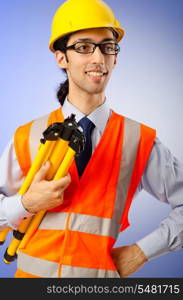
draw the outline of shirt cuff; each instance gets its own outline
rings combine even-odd
[[[137,242],[135,243],[139,246],[146,256],[148,260],[152,260],[152,259],[164,254],[168,253],[169,251],[166,239],[163,237],[162,233],[161,228],[158,228],[158,229],[154,231]]]
[[[10,227],[14,228],[12,229],[17,229],[23,218],[25,218],[30,217],[35,214],[30,213],[24,208],[21,200],[22,196],[17,194],[9,197],[5,197],[3,203],[3,210],[8,222]]]

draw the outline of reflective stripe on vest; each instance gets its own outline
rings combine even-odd
[[[120,163],[120,168],[117,185],[117,191],[116,195],[115,206],[113,215],[113,219],[117,221],[118,222],[120,222],[121,218],[121,212],[123,209],[126,201],[132,175],[133,170],[138,147],[139,143],[140,135],[140,124],[135,121],[131,120],[132,119],[125,118],[124,131],[124,133],[121,164]]]
[[[14,137],[14,145],[17,159],[19,163],[21,169],[24,175],[26,175],[30,167],[32,162],[35,157],[37,151],[40,144],[40,139],[42,138],[42,134],[45,129],[51,124],[55,122],[62,122],[64,118],[63,117],[61,109],[57,109],[49,114],[37,119],[30,122],[24,125],[19,127],[15,132]]]
[[[40,139],[42,136],[43,131],[44,127],[46,129],[48,124],[49,116],[50,115],[47,115],[43,117],[38,119],[40,121],[34,122],[33,123],[31,127],[30,134],[31,145],[30,150],[31,161],[33,162],[34,159],[38,150],[40,143]],[[38,123],[39,122],[39,126],[38,126],[37,122]]]
[[[112,219],[102,218],[94,216],[87,215],[74,213],[71,213],[70,219],[69,222],[68,229],[74,231],[83,232],[104,236],[112,236],[115,240],[119,232],[121,225],[122,224],[117,223]],[[64,212],[60,213],[47,213],[45,217],[39,227],[39,229],[50,230],[65,230],[68,213]]]
[[[44,260],[39,258],[33,257],[26,255],[22,252],[19,253],[19,258],[18,263],[17,265],[18,269],[23,270],[29,274],[33,274],[38,277],[45,278],[56,278],[58,277],[58,273],[59,263]],[[66,278],[70,278],[72,273],[72,278],[118,278],[120,277],[118,272],[116,271],[105,270],[101,269],[87,268],[75,267],[66,265],[62,265],[62,277]]]
[[[26,278],[31,274],[40,277],[119,277],[114,265],[110,256],[110,250],[116,239],[121,228],[124,229],[129,225],[128,220],[128,213],[132,200],[146,164],[152,148],[155,135],[155,130],[137,122],[113,113],[108,123],[108,135],[113,137],[109,142],[106,138],[106,132],[102,135],[103,149],[100,144],[101,153],[107,153],[106,159],[111,158],[114,162],[115,168],[110,164],[109,172],[105,166],[105,172],[99,174],[104,183],[103,177],[109,178],[109,186],[102,186],[102,194],[97,186],[98,193],[95,200],[91,195],[88,203],[87,198],[87,185],[91,186],[89,193],[93,194],[93,190],[98,183],[95,176],[94,186],[90,185],[90,179],[93,179],[90,169],[86,170],[90,176],[85,181],[77,186],[74,168],[71,168],[73,187],[67,196],[73,195],[70,200],[72,206],[66,205],[63,210],[59,208],[47,213],[39,227],[34,239],[34,243],[41,243],[42,236],[49,236],[56,244],[51,248],[51,244],[48,244],[48,249],[52,251],[50,255],[43,251],[45,256],[41,255],[40,246],[36,253],[32,244],[18,253],[18,277],[21,277],[21,273],[27,273]],[[46,123],[51,121],[51,123],[60,121],[61,115],[59,111],[51,113],[52,118],[47,116],[37,120],[33,123],[30,129],[30,154],[33,161],[35,154],[35,149],[39,143],[39,136],[34,133],[43,131]],[[97,161],[96,153],[94,151],[95,164],[99,172],[102,167],[97,164],[104,157],[99,156]],[[110,156],[110,150],[106,149],[110,142],[115,144],[114,153]],[[70,232],[69,241],[76,240],[76,244],[70,246],[66,244],[68,232]],[[63,238],[63,247],[58,243],[59,233]],[[92,257],[88,260],[84,258],[88,253]],[[88,252],[84,253],[87,249],[88,238],[90,240]],[[55,259],[53,252],[51,249],[55,249]],[[78,252],[74,255],[73,248]],[[36,136],[34,142],[31,141]],[[116,132],[113,128],[117,128]],[[17,135],[17,139],[21,137]],[[36,271],[36,263],[38,267]],[[104,201],[102,198],[104,194]]]

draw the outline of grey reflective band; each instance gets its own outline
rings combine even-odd
[[[44,130],[48,127],[48,124],[49,114],[35,120],[31,126],[30,133],[30,139],[29,137],[30,145],[30,151],[31,161],[33,162],[34,159],[37,153],[39,145],[40,145],[40,139],[42,138],[42,134]]]
[[[61,277],[68,278],[70,277],[75,278],[118,278],[120,277],[118,272],[116,271],[107,270],[101,269],[88,268],[76,267],[64,265],[62,265]]]
[[[66,227],[66,222],[68,214],[67,212],[55,212],[51,213],[47,212],[42,221],[40,225],[39,224],[39,229],[57,230],[64,230]]]
[[[18,258],[17,265],[18,269],[31,275],[31,274],[42,278],[58,278],[59,267],[59,263],[53,262],[46,260],[34,257],[27,255],[22,252],[18,252]],[[61,277],[68,278],[74,277],[77,278],[118,278],[120,277],[117,271],[106,270],[102,269],[86,268],[69,266],[65,265],[62,265],[61,270]]]
[[[124,134],[123,143],[122,156],[119,173],[117,185],[117,191],[116,195],[115,206],[112,219],[116,220],[116,222],[120,223],[122,213],[126,202],[133,172],[137,153],[140,139],[140,129],[141,125],[137,122],[127,118],[125,118],[124,123]]]
[[[120,228],[120,224],[108,218],[104,218],[88,215],[83,214],[71,213],[70,219],[69,222],[69,230],[74,231],[83,232],[104,236],[112,236],[115,240],[117,236]],[[56,230],[65,230],[68,213],[62,212],[59,212],[55,213],[47,213],[39,227],[39,229]]]
[[[42,259],[27,255],[20,251],[18,253],[17,268],[22,271],[39,277],[46,278],[52,277],[57,278],[58,276],[58,269],[59,265],[58,263]]]
[[[117,223],[109,218],[105,218],[87,215],[81,214],[72,214],[70,220],[69,229],[71,230],[75,230],[80,232],[84,232],[104,236],[108,236],[113,237],[115,240],[117,236],[120,228],[120,224]]]

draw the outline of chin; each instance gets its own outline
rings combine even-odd
[[[91,90],[87,92],[92,95],[95,94],[100,94],[104,92],[104,89],[94,89],[96,90]]]
[[[104,92],[105,88],[105,86],[96,86],[94,87],[90,87],[87,89],[86,90],[88,93],[93,94],[99,94],[103,92]]]

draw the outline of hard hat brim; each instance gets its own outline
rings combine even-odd
[[[122,28],[117,28],[106,26],[104,26],[100,27],[102,26],[95,27],[91,26],[93,27],[83,28],[70,32],[66,32],[62,34],[56,38],[54,39],[50,39],[49,48],[53,53],[55,52],[54,45],[55,42],[60,39],[69,34],[73,34],[79,31],[83,31],[88,29],[92,29],[101,28],[111,29],[117,34],[116,37],[116,42],[119,43],[123,37],[125,33],[125,30]]]

